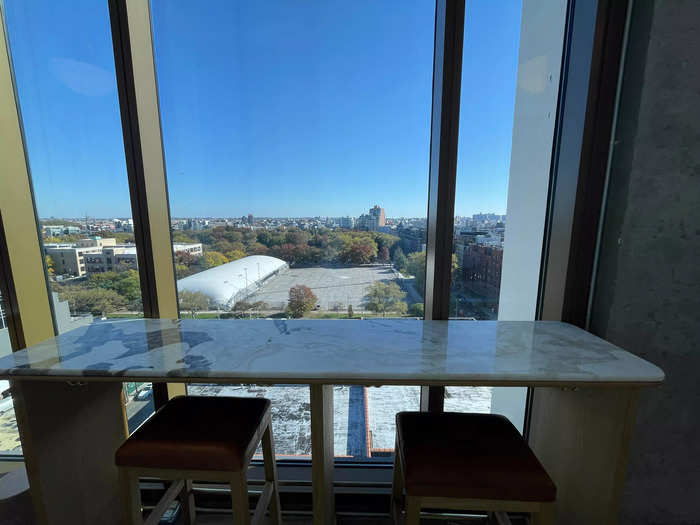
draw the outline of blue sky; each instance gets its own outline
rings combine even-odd
[[[154,37],[172,216],[271,216],[358,215],[377,202],[391,216],[421,217],[426,213],[434,18],[434,4],[427,0],[405,1],[372,0],[342,1],[211,1],[204,4],[170,0],[152,2]],[[39,216],[130,216],[130,209],[106,1],[80,0],[68,10],[46,0],[5,0],[6,14]],[[516,76],[521,0],[472,0],[467,2],[456,214],[467,215],[478,212],[505,213]]]

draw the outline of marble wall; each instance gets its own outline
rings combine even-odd
[[[696,0],[651,1],[635,1],[617,133],[591,326],[593,332],[660,366],[668,376],[664,387],[645,393],[642,398],[621,514],[622,524],[700,524],[700,278],[700,3]]]

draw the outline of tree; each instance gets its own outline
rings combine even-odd
[[[290,244],[299,245],[306,245],[311,237],[307,232],[295,230],[291,230],[286,233],[285,239],[286,243]]]
[[[352,305],[348,305],[348,318],[352,319],[354,314]]]
[[[262,301],[258,301],[251,303],[244,301],[239,301],[234,304],[233,311],[237,313],[237,317],[241,317],[241,314],[249,313],[250,314],[255,311],[265,310],[269,308],[268,304]]]
[[[354,238],[344,247],[339,256],[340,260],[343,262],[357,265],[366,264],[372,261],[377,256],[377,245],[374,240],[367,238]]]
[[[269,250],[267,246],[261,243],[257,242],[250,242],[246,247],[246,253],[253,255],[263,255],[267,254]]]
[[[424,303],[414,303],[409,307],[408,311],[409,315],[416,317],[423,317],[424,315]]]
[[[233,250],[226,253],[225,256],[228,260],[229,262],[237,260],[246,257],[246,253],[244,251],[240,250]]]
[[[180,306],[181,308],[190,312],[193,318],[196,318],[197,311],[206,310],[210,305],[210,297],[202,292],[185,290],[178,293]]]
[[[211,268],[227,263],[228,259],[222,253],[215,251],[207,251],[200,259],[200,265],[203,269],[207,269]]]
[[[82,288],[70,286],[62,289],[59,295],[61,300],[68,301],[71,312],[76,313],[89,313],[100,316],[116,311],[125,309],[126,305],[126,299],[113,290],[98,288]]]
[[[139,274],[136,270],[129,269],[123,272],[119,272],[114,288],[116,292],[123,296],[130,303],[136,303],[141,300],[141,290]]]
[[[45,262],[47,269],[49,275],[52,276],[54,275],[54,268],[55,268],[53,259],[49,255],[45,255]]]
[[[396,246],[393,253],[392,260],[394,264],[395,268],[402,272],[406,270],[407,263],[409,262],[400,246]]]
[[[402,314],[406,312],[407,306],[403,300],[406,296],[406,293],[402,291],[396,283],[392,282],[386,283],[378,281],[371,285],[365,298],[365,306],[368,310],[380,313],[384,316],[388,312],[396,312]]]
[[[410,275],[414,276],[414,288],[422,297],[424,293],[425,281],[425,271],[426,251],[421,252],[415,252],[408,255],[407,259],[406,270]]]
[[[307,312],[314,308],[318,299],[317,297],[308,286],[299,284],[290,288],[289,292],[288,309],[289,315],[294,318],[301,318]]]
[[[389,250],[387,246],[385,245],[379,249],[379,252],[378,259],[383,262],[388,262],[390,258]]]

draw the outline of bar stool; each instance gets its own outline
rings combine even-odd
[[[270,413],[270,401],[262,398],[211,397],[199,396],[181,396],[172,399],[152,416],[128,438],[116,452],[115,459],[119,472],[123,502],[123,525],[157,524],[174,499],[179,497],[185,525],[193,525],[195,517],[194,499],[192,493],[192,480],[227,482],[231,488],[234,524],[261,524],[268,506],[274,523],[281,524],[281,514]],[[262,440],[265,478],[264,489],[255,509],[252,523],[250,516],[246,473],[251,459]],[[138,481],[141,475],[174,481],[145,521],[143,521]]]
[[[392,497],[392,513],[395,523],[400,522],[403,495],[405,489],[406,525],[419,525],[421,508],[453,510],[473,510],[486,511],[495,516],[500,524],[510,524],[506,512],[530,512],[533,524],[542,525],[553,525],[556,487],[530,448],[514,426],[504,416],[489,414],[403,412],[396,415],[397,432]]]

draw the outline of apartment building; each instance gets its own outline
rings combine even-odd
[[[89,273],[95,273],[138,268],[136,245],[132,244],[118,244],[114,238],[107,238],[93,237],[80,240],[74,243],[49,243],[44,245],[44,253],[52,259],[54,275],[63,275],[77,277],[81,277]],[[203,252],[201,243],[178,243],[173,245],[173,253],[188,253],[194,256],[200,256]]]

